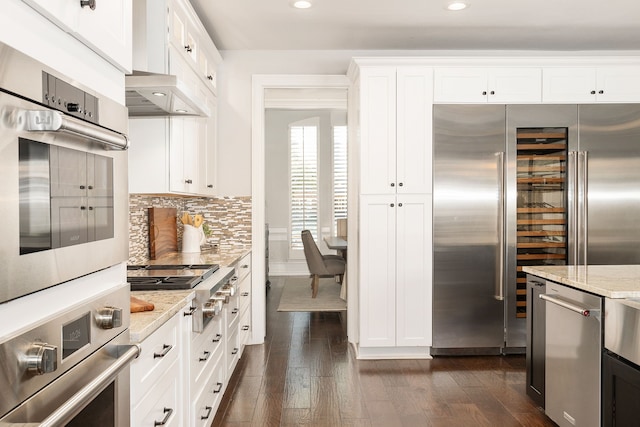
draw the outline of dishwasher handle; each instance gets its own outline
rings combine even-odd
[[[570,303],[561,299],[545,294],[540,294],[539,298],[562,307],[568,309],[581,315],[585,317],[590,317],[594,310],[581,306],[576,304]]]

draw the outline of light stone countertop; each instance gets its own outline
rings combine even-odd
[[[130,320],[130,340],[137,343],[141,342],[155,331],[182,309],[194,298],[195,294],[192,290],[158,290],[156,291],[131,291],[131,295],[142,300],[155,304],[154,310],[150,311],[131,313]]]
[[[640,265],[590,265],[588,266],[526,266],[522,268],[524,272],[605,297],[612,298],[635,298],[640,297]]]
[[[154,304],[154,310],[137,313],[131,313],[130,322],[130,338],[132,342],[141,342],[187,305],[195,296],[195,292],[191,290],[157,290],[155,291],[130,291],[132,296]],[[203,251],[199,253],[172,253],[166,254],[155,260],[148,260],[148,264],[219,264],[221,268],[233,266],[243,257],[251,252],[251,248],[247,246],[234,246],[228,248],[224,248],[214,251]]]

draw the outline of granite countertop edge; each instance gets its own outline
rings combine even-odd
[[[640,265],[588,265],[586,266],[526,266],[522,268],[524,272],[549,280],[604,297],[616,299],[623,298],[640,298]]]
[[[157,290],[155,291],[130,291],[132,296],[154,304],[154,310],[130,314],[130,342],[140,343],[159,328],[194,299],[196,293],[192,290]],[[211,251],[204,251],[195,254],[175,253],[166,254],[158,259],[148,262],[158,264],[219,264],[221,268],[234,266],[245,256],[251,252],[251,247],[235,247],[229,250]]]

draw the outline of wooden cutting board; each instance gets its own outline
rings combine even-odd
[[[131,296],[130,299],[130,312],[133,313],[139,312],[150,311],[154,310],[155,307],[154,304],[150,303],[135,297]]]
[[[170,252],[178,252],[177,237],[177,213],[176,208],[162,208],[152,207],[148,208],[149,228],[150,258],[155,259],[164,254]]]

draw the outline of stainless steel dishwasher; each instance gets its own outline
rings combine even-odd
[[[546,385],[545,413],[560,426],[599,427],[601,422],[601,359],[602,339],[601,320],[602,298],[592,294],[547,281],[547,292],[539,297],[546,302],[545,386]]]

